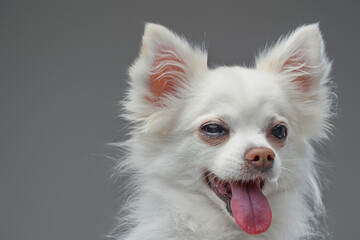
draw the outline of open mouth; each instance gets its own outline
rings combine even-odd
[[[272,218],[272,215],[269,203],[264,195],[261,191],[264,185],[264,179],[258,179],[247,181],[228,181],[222,180],[212,173],[206,172],[206,177],[205,179],[210,188],[214,191],[219,198],[225,202],[229,214],[234,217],[235,220],[241,229],[250,234],[260,234],[268,230],[270,226]]]

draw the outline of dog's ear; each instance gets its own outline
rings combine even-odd
[[[193,47],[183,38],[175,34],[168,29],[160,25],[148,23],[145,27],[140,54],[138,58],[129,70],[131,89],[128,97],[130,97],[127,108],[134,114],[139,115],[148,116],[155,112],[160,110],[172,102],[183,97],[183,93],[197,77],[200,74],[207,70],[207,54],[199,48]]]
[[[301,131],[307,135],[316,135],[323,133],[323,129],[329,127],[328,121],[330,116],[331,99],[328,84],[328,76],[331,66],[324,50],[324,43],[317,23],[300,27],[291,34],[286,37],[280,39],[277,44],[263,53],[256,61],[256,68],[261,71],[276,74],[276,78],[282,86],[287,97],[291,101],[294,111],[295,117],[300,124]]]

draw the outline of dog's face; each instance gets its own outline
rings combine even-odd
[[[219,208],[227,212],[227,217],[233,219],[241,229],[250,234],[264,233],[270,226],[272,220],[271,197],[302,177],[306,177],[311,170],[312,165],[304,158],[306,146],[309,140],[321,137],[328,126],[329,109],[328,90],[325,85],[330,66],[325,55],[322,38],[317,25],[311,25],[300,28],[259,57],[254,68],[230,67],[207,68],[207,54],[200,49],[190,46],[186,41],[162,26],[151,24],[147,24],[140,56],[130,70],[131,87],[126,105],[129,119],[134,122],[133,157],[136,166],[154,187],[153,191],[167,191],[166,198],[173,202],[179,199],[190,198],[194,206],[206,205],[202,197],[209,199]],[[214,204],[208,204],[207,208],[214,208]]]

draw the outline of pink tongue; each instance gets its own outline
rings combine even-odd
[[[241,182],[239,183],[230,183],[232,191],[231,206],[232,212],[236,222],[244,231],[250,234],[259,234],[265,232],[270,226],[272,218],[272,214],[269,203],[255,182],[250,182],[246,184]]]

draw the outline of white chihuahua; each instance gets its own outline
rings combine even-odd
[[[259,56],[253,68],[234,66],[209,69],[207,65],[207,54],[203,49],[192,46],[184,39],[162,26],[154,24],[146,24],[140,55],[129,71],[131,86],[124,104],[126,111],[125,117],[132,124],[131,137],[125,144],[129,154],[121,165],[122,171],[131,171],[134,176],[131,187],[135,193],[128,200],[124,208],[128,213],[122,214],[120,228],[127,230],[114,238],[124,240],[252,240],[258,239],[277,240],[307,239],[319,234],[317,219],[324,211],[312,143],[325,138],[330,126],[332,98],[328,77],[331,66],[324,51],[324,43],[317,24],[308,25],[299,28]]]

